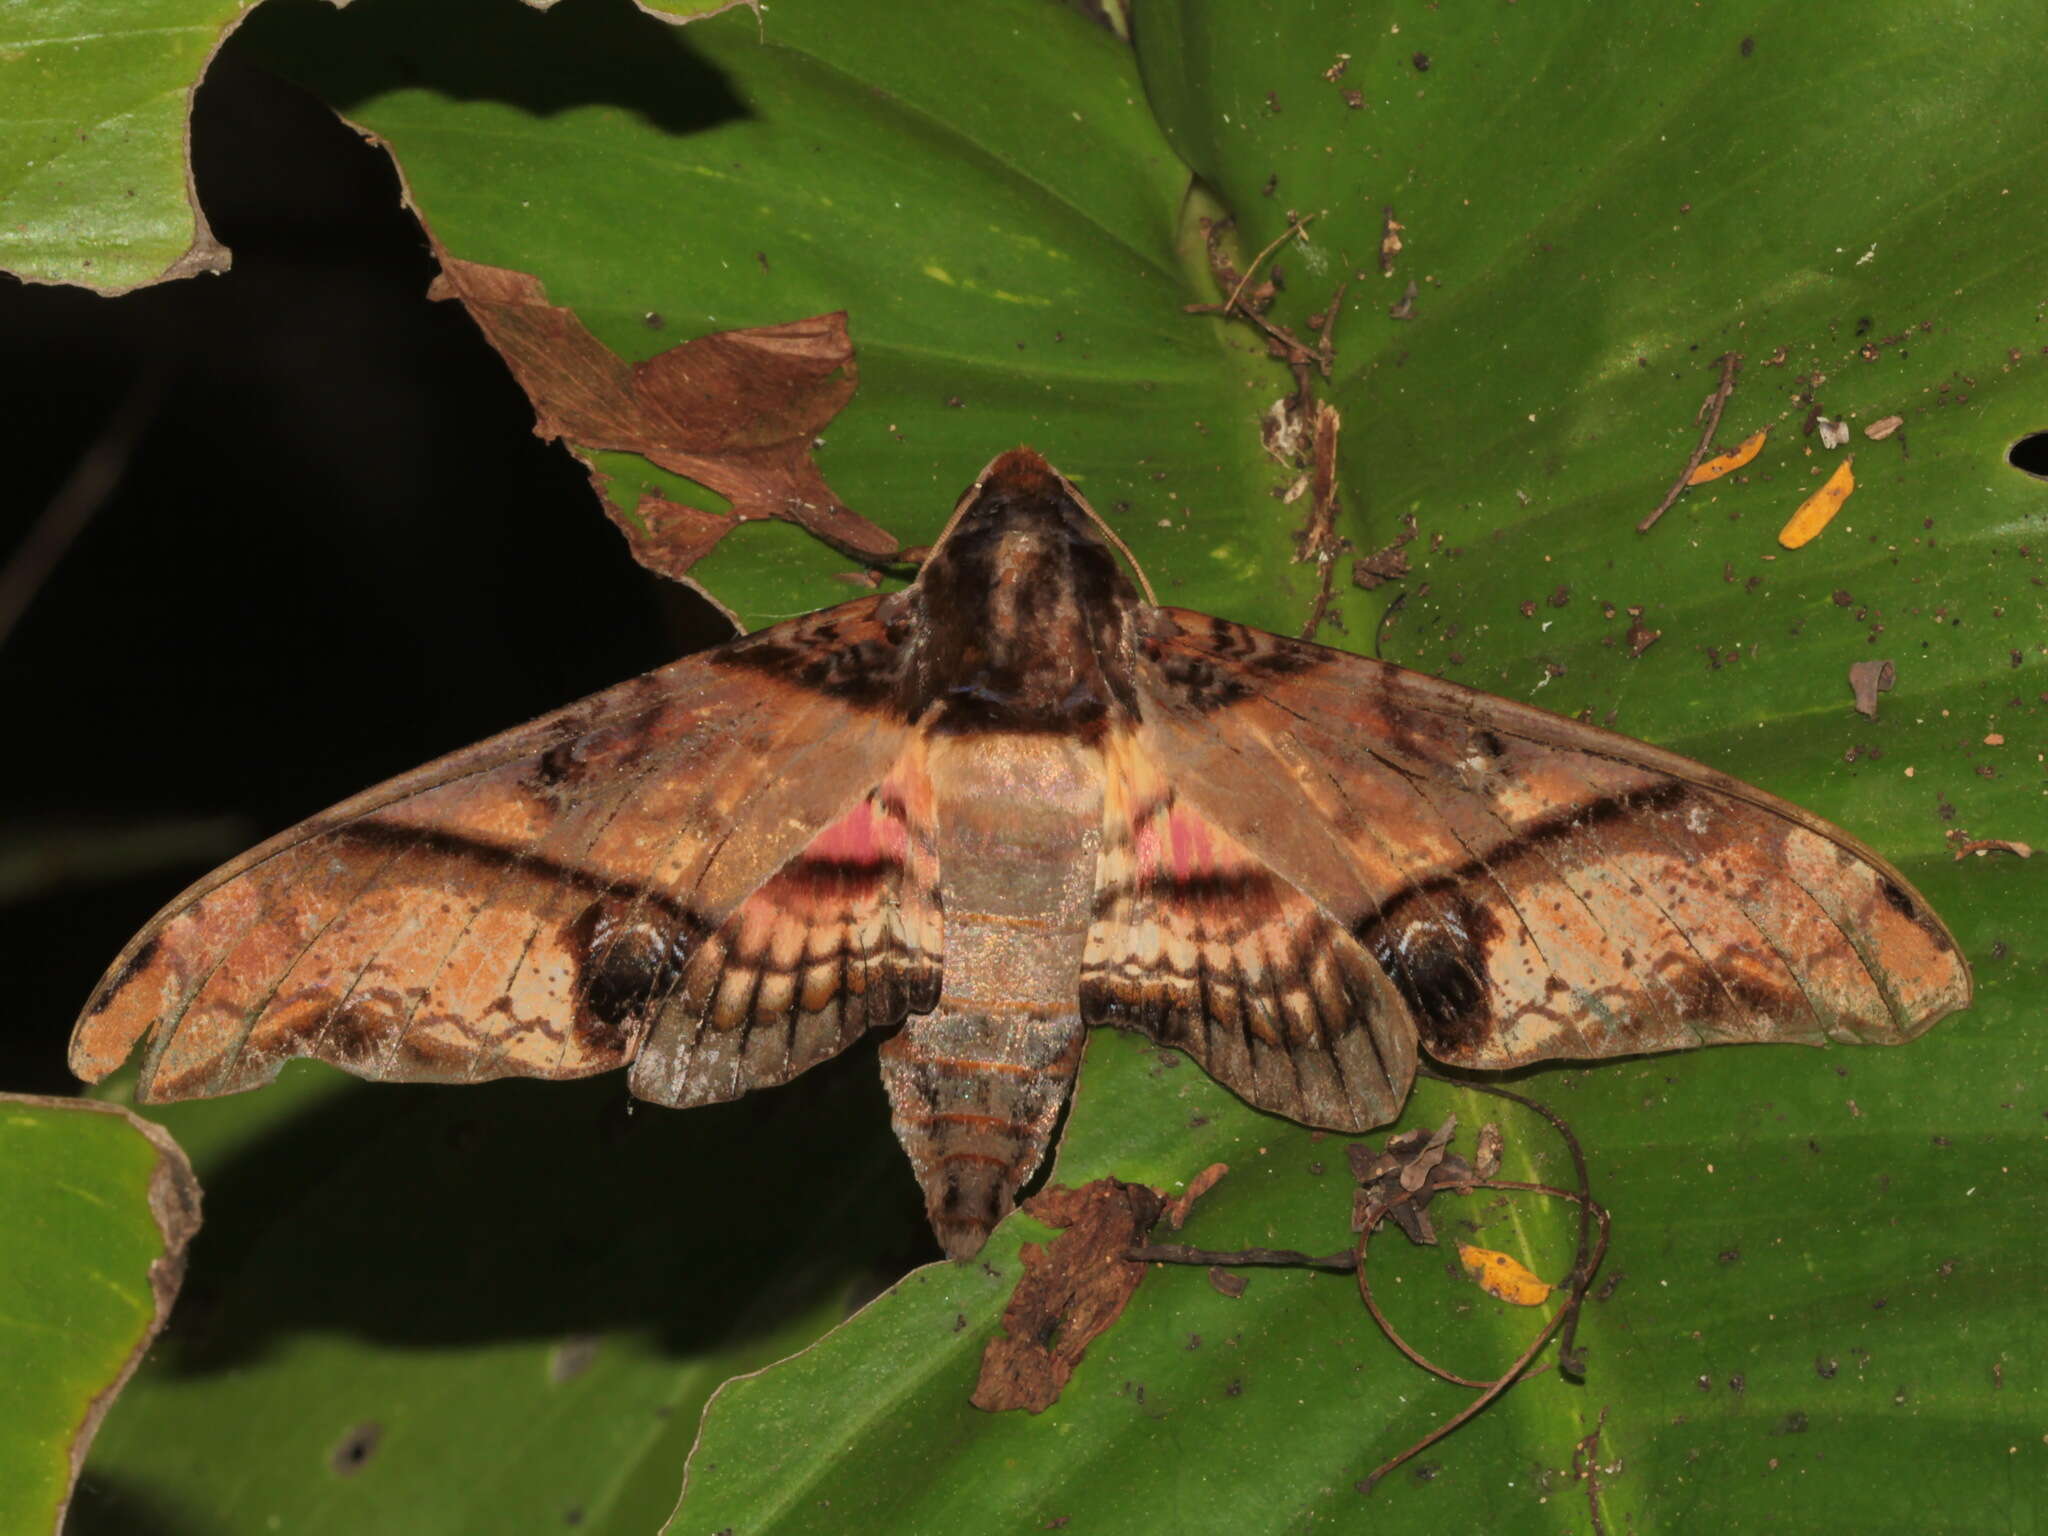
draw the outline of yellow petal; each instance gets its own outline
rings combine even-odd
[[[1749,463],[1757,456],[1768,436],[1769,428],[1764,428],[1746,439],[1733,451],[1702,461],[1687,478],[1687,485],[1697,485],[1713,481]]]
[[[1461,1263],[1482,1289],[1495,1298],[1514,1305],[1533,1306],[1543,1304],[1553,1287],[1539,1279],[1517,1260],[1507,1254],[1460,1243],[1458,1250]]]
[[[1778,536],[1781,546],[1790,549],[1800,548],[1817,536],[1836,515],[1855,487],[1852,469],[1854,455],[1848,455],[1823,486],[1800,505]]]

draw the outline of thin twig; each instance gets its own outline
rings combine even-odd
[[[126,395],[0,569],[0,646],[5,642],[70,546],[119,486],[135,448],[155,413],[168,370],[163,360],[155,360],[138,372]]]
[[[1742,358],[1741,354],[1731,351],[1717,359],[1722,368],[1722,377],[1717,388],[1702,404],[1700,415],[1703,421],[1702,431],[1688,461],[1659,505],[1638,523],[1637,532],[1647,532],[1686,489],[1692,474],[1706,456],[1717,431],[1726,402],[1731,395]]]
[[[1302,232],[1317,215],[1313,214],[1303,217],[1290,214],[1288,228],[1267,244],[1252,261],[1224,305],[1225,312],[1237,309],[1242,294],[1246,286],[1255,276],[1268,257],[1288,239]]]
[[[1123,1256],[1128,1261],[1228,1267],[1254,1266],[1299,1267],[1340,1272],[1350,1272],[1357,1266],[1355,1253],[1349,1250],[1322,1256],[1314,1256],[1292,1250],[1253,1248],[1238,1250],[1207,1250],[1179,1244],[1158,1244],[1129,1249]]]

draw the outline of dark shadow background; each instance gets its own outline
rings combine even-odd
[[[191,879],[263,836],[378,780],[725,636],[709,605],[635,566],[568,453],[533,437],[526,398],[460,308],[424,298],[435,269],[387,159],[300,90],[238,60],[231,45],[199,91],[192,139],[202,201],[234,269],[113,299],[0,278],[0,323],[9,362],[0,383],[15,489],[0,517],[0,547],[9,552],[128,405],[138,423],[127,468],[0,648],[0,717],[8,743],[0,789],[0,949],[12,1005],[0,1023],[0,1090],[69,1092],[63,1047],[75,1010],[126,938]]]

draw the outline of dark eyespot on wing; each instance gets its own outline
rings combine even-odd
[[[1456,1060],[1461,1054],[1485,1042],[1493,1010],[1484,981],[1487,967],[1483,946],[1488,933],[1497,926],[1491,914],[1468,903],[1452,903],[1440,918],[1419,920],[1392,931],[1380,930],[1371,951],[1408,1005],[1427,1049],[1440,1059]]]
[[[658,919],[628,900],[613,895],[591,903],[568,926],[565,943],[577,966],[575,1028],[583,1044],[597,1052],[622,1055],[641,1035],[678,982],[691,944],[691,925],[683,913],[675,920]]]

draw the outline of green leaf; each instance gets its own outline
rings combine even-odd
[[[112,295],[167,278],[226,269],[228,253],[214,242],[192,194],[185,146],[191,97],[202,71],[243,10],[234,0],[43,0],[9,6],[0,20],[0,258],[11,272],[30,281],[74,283]]]
[[[0,1246],[0,1355],[9,1363],[0,1381],[0,1528],[11,1532],[56,1531],[62,1526],[76,1474],[104,1414],[157,1335],[180,1285],[187,1243],[199,1225],[199,1190],[183,1153],[166,1133],[113,1106],[0,1094],[0,1188],[5,1188],[6,1239]]]

